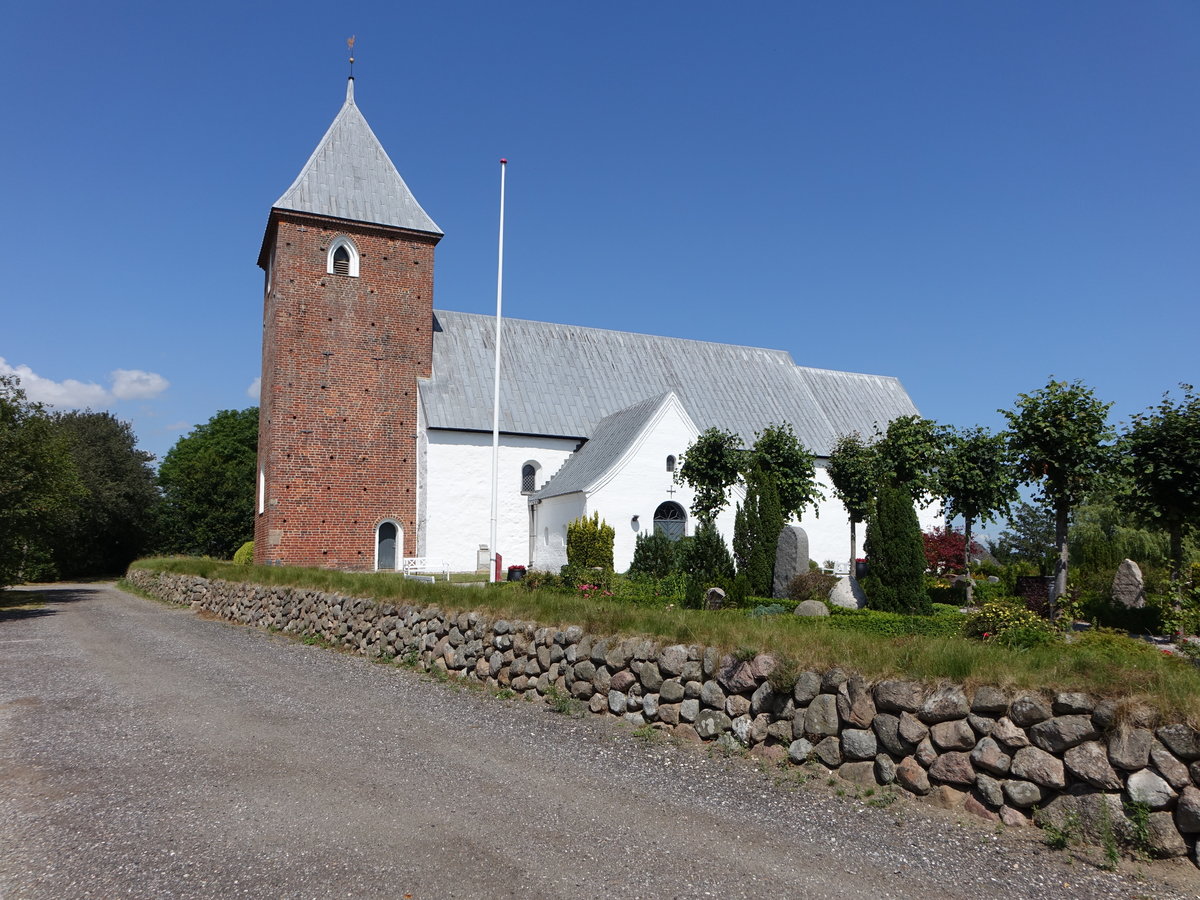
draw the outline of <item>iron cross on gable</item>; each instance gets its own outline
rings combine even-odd
[[[672,497],[675,492],[674,483],[672,481],[667,490],[668,495]]]

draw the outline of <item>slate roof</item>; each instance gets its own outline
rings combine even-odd
[[[790,423],[804,446],[819,456],[828,456],[838,436],[855,430],[865,435],[894,418],[919,413],[899,381],[892,377],[800,367],[783,351],[505,318],[501,366],[501,430],[508,433],[591,438],[605,418],[672,390],[699,430],[714,426],[739,434],[747,444],[767,425]],[[434,325],[433,374],[419,389],[427,428],[491,431],[494,347],[494,317],[485,315],[437,310]]]
[[[344,105],[294,182],[274,204],[274,208],[312,213],[352,221],[396,227],[442,235],[441,231],[416,200],[354,102],[353,79],[349,80]]]
[[[566,460],[545,486],[533,495],[533,499],[538,500],[586,490],[612,469],[626,452],[671,394],[667,392],[641,401],[601,420],[586,443]]]

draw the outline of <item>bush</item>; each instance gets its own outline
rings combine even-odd
[[[646,575],[639,575],[613,578],[612,588],[614,600],[642,606],[683,605],[687,589],[687,577],[679,574],[671,574],[661,578],[656,578]]]
[[[566,549],[569,566],[588,569],[593,568],[613,570],[613,549],[615,538],[615,529],[601,520],[597,510],[590,518],[582,517],[568,524],[567,545]]]
[[[901,637],[905,636],[946,637],[962,635],[965,617],[954,608],[943,606],[932,615],[908,615],[864,609],[854,610],[831,606],[831,617],[818,619],[840,630],[860,632],[890,637]]]
[[[655,578],[663,578],[676,570],[676,544],[661,531],[656,530],[652,533],[639,533],[636,538],[633,558],[628,571],[628,575],[643,575]]]
[[[788,598],[797,604],[809,600],[818,600],[823,602],[828,600],[831,591],[838,581],[836,576],[826,575],[819,571],[810,571],[794,577],[788,584]]]
[[[240,546],[234,553],[232,559],[233,563],[240,565],[252,565],[254,558],[254,541],[247,541]]]
[[[967,618],[963,631],[969,636],[991,641],[1004,646],[1021,649],[1051,643],[1059,638],[1049,621],[1014,602],[993,601],[985,604],[975,613]]]

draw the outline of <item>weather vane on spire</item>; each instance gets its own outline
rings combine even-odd
[[[350,77],[353,78],[353,65],[355,60],[353,54],[353,49],[355,44],[356,36],[352,36],[346,41],[350,54],[349,58],[350,70]]]

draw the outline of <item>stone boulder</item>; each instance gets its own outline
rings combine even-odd
[[[772,597],[776,599],[788,598],[789,586],[793,578],[809,571],[809,542],[805,530],[798,526],[785,526],[780,533],[777,541],[774,573],[772,585]]]
[[[1112,597],[1114,604],[1129,608],[1145,608],[1146,599],[1143,575],[1137,563],[1130,559],[1125,559],[1120,563],[1112,584]]]
[[[861,609],[866,607],[866,596],[858,582],[853,576],[848,575],[840,578],[830,591],[829,599],[830,603],[841,608],[854,609]]]
[[[798,616],[829,616],[830,612],[826,604],[817,600],[806,600],[797,605],[793,613]]]

